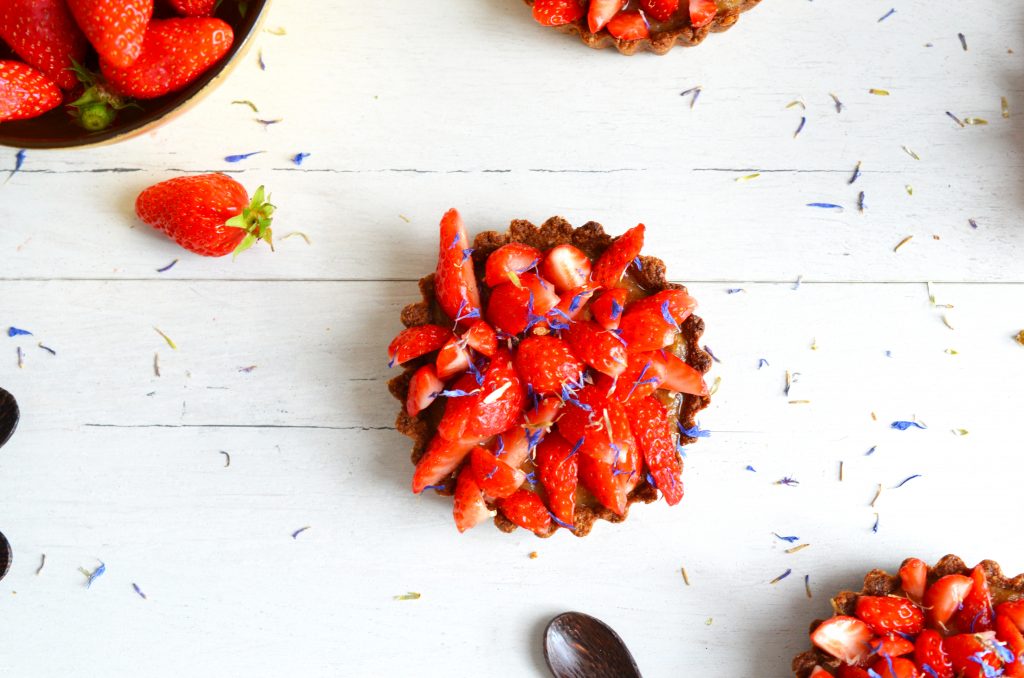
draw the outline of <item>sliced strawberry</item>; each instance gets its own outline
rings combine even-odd
[[[519,468],[531,453],[531,441],[523,426],[517,424],[498,436],[493,454],[512,468]]]
[[[901,633],[915,635],[924,628],[924,614],[918,606],[905,598],[862,595],[857,599],[855,613],[858,618],[867,623],[874,633],[881,635],[891,633]]]
[[[499,285],[492,289],[491,296],[488,302],[486,317],[496,328],[513,335],[521,334],[533,325],[543,320],[543,316],[556,306],[560,301],[552,285],[529,273],[518,276],[519,284],[510,282]]]
[[[608,399],[605,391],[595,385],[587,385],[577,393],[568,401],[558,422],[558,429],[565,439],[574,445],[581,440],[584,440],[580,451],[607,464],[612,464],[636,444],[629,427],[629,421],[622,403]]]
[[[483,376],[483,383],[475,393],[460,397],[448,398],[444,414],[438,425],[438,433],[450,441],[466,437],[484,437],[496,435],[509,429],[519,420],[524,408],[524,397],[522,385],[512,366],[511,357],[507,351],[501,350],[495,355]],[[477,389],[471,375],[465,375],[456,384],[456,388],[467,392]]]
[[[952,618],[973,586],[973,579],[962,575],[947,575],[935,582],[926,592],[923,599],[923,605],[927,612],[927,619],[929,627],[937,627],[944,628],[945,624]]]
[[[869,644],[872,639],[873,635],[869,627],[862,621],[853,617],[845,616],[836,616],[827,620],[820,625],[811,633],[810,638],[814,645],[825,652],[848,664],[858,664],[869,650]]]
[[[582,312],[594,295],[601,288],[593,283],[588,283],[561,294],[559,302],[551,312],[551,319],[558,321],[575,320]]]
[[[901,587],[913,601],[920,603],[924,596],[926,588],[928,568],[925,562],[917,558],[909,558],[903,562],[898,573],[901,580]]]
[[[470,462],[477,484],[486,495],[493,498],[503,498],[509,496],[521,486],[526,478],[526,474],[521,470],[510,466],[487,450],[482,447],[475,447],[470,454]]]
[[[533,7],[533,17],[539,23],[546,26],[557,26],[571,23],[583,17],[585,10],[581,0],[535,0]]]
[[[670,20],[680,7],[680,0],[641,0],[640,5],[643,10],[658,21],[664,22]]]
[[[676,505],[683,497],[682,473],[682,460],[676,448],[675,428],[665,407],[654,397],[648,396],[630,401],[627,411],[632,432],[656,487],[661,491],[669,505]]]
[[[473,324],[462,337],[468,345],[483,355],[489,357],[493,356],[497,350],[497,335],[494,329],[487,323],[481,320]]]
[[[712,22],[717,14],[717,6],[715,0],[689,0],[689,12],[691,25],[695,28],[701,28]]]
[[[666,319],[671,318],[678,325],[683,323],[697,308],[697,301],[684,289],[668,289],[637,300],[628,305],[626,313],[648,310],[662,314]]]
[[[629,291],[624,288],[613,288],[600,293],[593,301],[590,308],[594,320],[605,329],[610,330],[618,329],[624,312]]]
[[[872,678],[865,668],[843,664],[838,667],[836,675],[837,678]]]
[[[480,441],[476,439],[460,439],[453,441],[448,440],[437,434],[430,442],[425,453],[418,463],[413,477],[412,488],[414,493],[419,494],[429,486],[435,486],[446,480],[455,470],[470,451]]]
[[[440,379],[445,380],[457,374],[465,372],[469,367],[470,357],[463,342],[457,338],[453,337],[446,342],[439,352],[437,359],[437,374]]]
[[[999,604],[996,608],[997,615],[1007,617],[1016,625],[1018,629],[1024,632],[1024,599]]]
[[[440,348],[451,338],[452,334],[448,329],[440,326],[427,324],[407,328],[397,335],[388,348],[389,366],[398,365]]]
[[[622,9],[625,4],[626,0],[591,0],[588,12],[588,24],[589,28],[592,33],[597,33]]]
[[[554,247],[547,251],[542,266],[542,273],[545,278],[553,283],[558,293],[563,293],[587,284],[590,280],[592,268],[591,260],[580,249],[568,244],[563,244]]]
[[[640,224],[621,235],[608,247],[594,265],[592,277],[595,282],[604,287],[614,287],[618,285],[623,274],[628,267],[639,255],[643,245],[645,229],[644,225]],[[592,11],[595,3],[591,5]]]
[[[473,318],[480,318],[480,299],[471,256],[467,253],[469,242],[464,224],[457,210],[451,209],[443,217],[440,226],[440,244],[438,261],[434,283],[437,301],[445,314],[454,321],[463,321]]]
[[[984,570],[978,566],[973,569],[971,576],[973,584],[969,593],[964,597],[962,605],[954,616],[953,622],[959,631],[967,633],[973,633],[993,630],[995,623],[989,585]]]
[[[1014,660],[1005,662],[1005,676],[1015,678],[1024,678],[1024,635],[1014,622],[1009,618],[998,614],[995,619],[995,627],[997,640],[1004,643],[1009,652],[1013,654]]]
[[[692,367],[676,355],[668,351],[660,351],[653,354],[653,359],[662,369],[665,376],[663,382],[659,387],[672,391],[702,396],[708,396],[708,389],[701,372]]]
[[[898,657],[885,657],[875,662],[872,669],[880,678],[920,678],[920,674],[917,668],[912,661]]]
[[[444,384],[439,378],[433,365],[428,364],[420,367],[413,375],[410,380],[407,401],[407,411],[410,416],[414,416],[429,406],[444,389]]]
[[[573,448],[563,437],[556,433],[551,433],[537,446],[536,463],[539,479],[545,490],[550,508],[555,517],[567,525],[574,525],[575,494],[578,482],[578,457]]]
[[[459,475],[456,486],[454,497],[453,512],[456,526],[460,533],[473,527],[490,517],[491,513],[486,504],[481,489],[477,484],[470,469],[466,468]]]
[[[509,282],[515,283],[520,275],[524,274],[533,267],[538,266],[543,256],[540,250],[520,242],[512,242],[497,249],[488,257],[485,268],[485,281],[488,286],[493,287]]]
[[[644,353],[627,353],[627,368],[616,378],[614,388],[609,389],[609,397],[620,402],[625,402],[645,397],[653,394],[657,389],[661,388],[666,376],[665,369],[665,364],[660,352],[646,352]]]
[[[577,453],[579,480],[583,485],[597,500],[601,504],[620,516],[625,515],[627,500],[627,492],[624,474],[616,474],[616,468],[611,464],[600,461],[589,455]]]
[[[832,678],[832,674],[827,671],[820,666],[816,666],[812,670],[810,674],[809,678]]]
[[[627,310],[622,319],[619,332],[621,338],[630,352],[643,352],[656,351],[669,346],[674,342],[679,333],[678,325],[661,312],[648,309]]]
[[[501,512],[510,520],[517,525],[538,534],[545,534],[550,530],[552,523],[551,515],[541,499],[536,493],[521,489],[507,498],[501,500],[498,505]]]
[[[639,40],[649,37],[650,33],[647,21],[643,14],[637,10],[625,10],[620,12],[611,19],[606,26],[610,34],[617,39],[627,41]]]
[[[872,646],[874,653],[881,657],[897,657],[909,654],[913,652],[915,648],[914,643],[901,635],[891,634],[888,634],[876,639]]]
[[[944,646],[942,634],[934,630],[926,629],[920,633],[916,641],[914,659],[919,668],[933,678],[955,678],[951,662]],[[933,673],[928,673],[929,668]]]
[[[605,330],[595,323],[588,321],[578,321],[573,323],[565,334],[574,354],[596,370],[612,377],[620,375],[625,369],[627,365],[627,356],[626,349],[619,337],[609,331]]]
[[[581,380],[585,365],[574,354],[568,343],[552,335],[530,336],[520,342],[514,361],[516,370],[525,384],[533,388],[534,392],[540,395],[560,394],[566,383],[576,383]]]
[[[524,416],[525,425],[529,428],[538,428],[546,430],[550,430],[561,411],[564,404],[558,397],[548,397],[540,400],[536,407],[526,412]]]
[[[991,647],[995,634],[990,632],[979,634],[960,634],[947,637],[943,642],[953,668],[954,674],[963,678],[985,678],[1002,675],[999,671],[1002,666],[1002,662]]]

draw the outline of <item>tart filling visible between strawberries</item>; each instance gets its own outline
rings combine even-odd
[[[677,445],[693,440],[680,427],[693,427],[692,415],[709,402],[703,377],[710,360],[695,344],[704,326],[692,313],[697,304],[684,288],[664,282],[664,265],[657,259],[640,256],[645,230],[641,224],[612,241],[595,223],[578,230],[555,218],[540,229],[518,221],[510,234],[482,233],[472,248],[458,211],[450,210],[441,221],[439,256],[435,274],[421,281],[425,302],[408,307],[402,317],[407,326],[387,349],[391,365],[405,365],[405,373],[391,382],[392,391],[405,405],[397,427],[417,440],[412,488],[417,494],[429,489],[453,495],[455,524],[462,532],[497,513],[496,524],[506,531],[519,526],[546,537],[561,527],[585,535],[597,517],[621,521],[632,501],[654,501],[658,491],[672,506],[682,499],[682,460]]]
[[[994,561],[984,561],[971,570],[956,556],[945,556],[932,569],[915,557],[904,561],[895,577],[877,569],[867,575],[862,593],[844,592],[833,598],[834,617],[812,624],[810,638],[815,649],[797,656],[793,662],[793,673],[800,678],[985,678],[1000,676],[1024,678],[1024,574],[1009,580]]]

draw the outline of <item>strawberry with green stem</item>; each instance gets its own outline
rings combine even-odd
[[[76,123],[87,131],[96,132],[106,129],[114,122],[119,111],[128,108],[140,108],[138,105],[115,92],[100,78],[77,62],[74,61],[72,69],[84,88],[83,93],[67,106],[75,110],[69,112]]]

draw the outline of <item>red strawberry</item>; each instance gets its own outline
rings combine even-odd
[[[811,641],[815,646],[840,660],[849,664],[858,664],[867,653],[873,636],[869,627],[862,621],[853,617],[845,616],[835,616],[819,625],[810,635]]]
[[[485,322],[481,320],[473,324],[470,328],[464,335],[464,339],[468,345],[485,356],[490,357],[494,355],[497,350],[497,336],[493,328]]]
[[[582,439],[581,452],[609,464],[622,457],[624,453],[636,445],[630,430],[628,417],[622,404],[608,399],[606,390],[596,385],[585,385],[566,405],[558,422],[558,429],[565,439],[574,445]]]
[[[232,46],[234,39],[233,31],[227,23],[217,18],[175,18],[151,21],[144,37],[141,53],[131,66],[121,67],[105,59],[100,60],[101,71],[109,85],[119,93],[139,99],[151,99],[182,89],[194,81],[223,58]]]
[[[1023,633],[1024,631],[1024,599],[999,604],[996,608],[997,615],[1006,617],[1012,621]]]
[[[1006,644],[1006,648],[1014,655],[1014,661],[1005,664],[1006,676],[1014,678],[1024,677],[1024,635],[1014,622],[1007,617],[997,615],[995,621],[995,627],[997,639]]]
[[[542,264],[542,273],[545,278],[553,283],[560,294],[589,283],[592,269],[592,263],[585,253],[570,244],[562,244],[548,250]]]
[[[639,399],[634,399],[628,406],[627,413],[632,432],[656,487],[661,491],[669,505],[677,505],[683,496],[682,473],[682,460],[676,448],[675,427],[665,407],[654,397],[649,396]]]
[[[962,575],[947,575],[938,580],[928,588],[923,599],[923,605],[927,612],[927,620],[930,627],[943,627],[951,619],[973,587],[973,579]]]
[[[453,512],[456,526],[460,533],[475,526],[490,517],[491,513],[484,500],[481,490],[474,480],[473,473],[468,469],[463,469],[458,478],[454,495]]]
[[[560,301],[552,286],[534,275],[529,273],[519,276],[519,284],[505,283],[493,288],[487,307],[486,318],[496,328],[513,335],[523,333],[529,327],[542,321],[544,316]]]
[[[684,289],[670,289],[661,291],[647,297],[639,299],[628,306],[626,313],[648,310],[657,312],[672,318],[677,326],[685,321],[697,307],[697,301]]]
[[[466,251],[469,247],[469,242],[463,222],[457,210],[451,209],[443,217],[440,226],[440,238],[439,255],[434,284],[438,303],[445,314],[456,322],[474,318],[480,318],[480,301],[472,259]]]
[[[437,367],[437,373],[440,379],[445,380],[455,375],[465,372],[469,367],[470,357],[464,343],[459,339],[452,337],[442,347],[438,354],[436,363]],[[476,384],[470,384],[468,390],[475,388]]]
[[[881,657],[896,657],[906,655],[912,653],[915,648],[914,643],[907,639],[899,635],[893,634],[887,634],[877,639],[872,646],[874,653]]]
[[[20,62],[0,60],[0,122],[34,118],[60,105],[63,98],[59,88],[46,76],[29,66]]]
[[[588,12],[588,25],[591,32],[596,33],[600,31],[626,4],[626,0],[591,0]]]
[[[182,16],[193,17],[199,17],[212,16],[219,0],[170,0],[170,4],[175,11]]]
[[[631,263],[638,257],[643,246],[645,230],[644,224],[640,224],[619,236],[605,251],[593,266],[592,278],[598,284],[605,287],[614,287],[618,285],[622,276]]]
[[[565,384],[579,382],[585,366],[573,353],[568,343],[552,335],[526,337],[520,344],[514,359],[515,368],[525,384],[531,387],[538,395],[559,394]]]
[[[970,591],[963,599],[963,604],[954,617],[954,623],[960,632],[973,633],[993,630],[995,621],[989,587],[985,573],[981,567],[977,565],[972,572],[971,578],[974,583]]]
[[[954,678],[953,668],[948,655],[945,650],[942,635],[935,630],[927,629],[920,633],[916,641],[914,658],[918,667],[927,672],[926,667],[932,670],[935,675],[931,678]]]
[[[431,440],[424,454],[418,463],[413,477],[412,488],[414,493],[419,494],[429,486],[435,486],[444,481],[453,473],[473,447],[478,443],[480,439],[461,439],[453,441],[448,440],[439,435],[435,435]]]
[[[270,204],[262,186],[257,189],[250,201],[243,186],[228,176],[220,173],[179,177],[159,183],[144,190],[136,200],[136,214],[146,223],[164,232],[184,248],[203,256],[223,256],[229,253],[237,254],[247,249],[259,240],[264,240],[272,246],[271,224],[274,206]]]
[[[555,432],[545,437],[537,447],[537,475],[548,497],[548,503],[554,516],[567,525],[572,525],[575,518],[576,502],[576,486],[579,481],[579,461],[571,445],[561,436]]]
[[[849,665],[843,664],[838,667],[836,675],[837,678],[871,678],[866,669]]]
[[[641,0],[640,5],[643,10],[659,21],[669,21],[678,10],[680,6],[680,0]]]
[[[689,12],[691,25],[695,28],[700,28],[705,26],[713,21],[716,15],[718,9],[715,0],[689,0]]]
[[[889,657],[880,659],[876,661],[873,667],[873,671],[881,678],[920,678],[921,675],[912,661],[898,657]]]
[[[496,435],[507,430],[518,421],[523,411],[524,397],[521,383],[512,366],[511,357],[507,351],[502,350],[495,355],[483,376],[483,383],[477,392],[466,396],[450,398],[446,403],[444,415],[438,425],[438,433],[450,441],[466,437],[484,437]],[[476,388],[476,384],[471,375],[466,375],[456,383],[457,387],[469,386],[468,391]]]
[[[497,249],[488,257],[485,267],[485,281],[488,286],[493,287],[509,282],[515,282],[519,275],[524,274],[534,266],[539,265],[542,257],[540,250],[519,242],[512,242]]]
[[[642,355],[651,355],[654,362],[658,364],[664,373],[664,382],[660,387],[671,391],[702,396],[708,396],[708,389],[701,372],[692,367],[672,352],[660,351]]]
[[[507,497],[513,493],[522,485],[526,478],[526,474],[521,470],[510,466],[490,452],[482,447],[475,447],[470,454],[470,464],[479,487],[488,496],[494,498],[502,498]]]
[[[678,325],[670,318],[658,311],[644,308],[639,310],[626,310],[620,325],[620,336],[630,352],[642,352],[657,351],[672,344],[679,333]]]
[[[599,460],[587,454],[577,454],[579,480],[588,491],[604,506],[620,516],[625,515],[627,503],[628,484],[631,479],[629,474],[633,465],[628,462],[628,454],[626,463],[620,467]]]
[[[627,367],[626,348],[617,335],[605,330],[595,323],[587,321],[578,321],[573,323],[565,334],[574,354],[596,370],[612,377],[620,375]]]
[[[563,408],[563,403],[558,397],[548,397],[542,399],[536,407],[526,412],[524,416],[525,426],[532,428],[539,428],[546,431],[550,429]]]
[[[918,606],[904,598],[861,595],[857,600],[855,614],[871,628],[873,632],[879,635],[890,633],[901,633],[915,635],[924,628],[924,614]]]
[[[567,317],[570,321],[576,319],[582,312],[599,287],[592,283],[588,283],[563,293],[560,297],[560,301],[552,312],[552,319],[564,321]]]
[[[144,35],[153,13],[153,0],[67,0],[68,6],[78,24],[101,58],[120,68],[131,66],[141,55]]]
[[[665,371],[665,362],[660,352],[648,352],[644,353],[628,353],[627,358],[627,367],[616,380],[615,388],[610,390],[609,397],[620,402],[639,399],[651,395],[660,387],[666,376]]]
[[[913,601],[920,603],[924,596],[926,588],[928,568],[925,562],[917,558],[909,558],[903,562],[898,573],[901,580],[901,587]]]
[[[398,365],[440,348],[448,341],[452,333],[446,328],[436,325],[427,324],[407,328],[400,332],[391,343],[388,348],[389,366]]]
[[[438,396],[444,388],[444,383],[439,379],[434,366],[429,364],[420,367],[413,375],[410,380],[407,401],[407,411],[410,416],[414,416],[429,406]]]
[[[538,495],[527,490],[519,490],[507,498],[503,499],[499,503],[499,508],[506,517],[517,525],[538,534],[545,534],[550,530],[552,523],[551,515]]]
[[[533,7],[533,16],[540,24],[548,26],[557,26],[571,23],[581,18],[584,14],[585,10],[581,0],[535,0]]]
[[[832,678],[832,674],[827,671],[820,666],[815,666],[812,671],[809,678]]]
[[[990,673],[981,665],[984,664],[997,671],[1002,667],[1002,662],[992,650],[991,645],[994,634],[990,633],[983,634],[961,634],[950,636],[944,639],[943,644],[949,656],[955,675],[965,678],[985,678],[989,675],[1003,675],[994,671]]]
[[[590,307],[593,319],[605,329],[612,330],[618,329],[629,292],[626,288],[613,288],[600,293],[593,301]]]
[[[41,72],[61,88],[67,90],[74,88],[79,82],[72,71],[73,62],[84,62],[88,45],[87,41],[75,23],[63,0],[3,0],[0,4],[0,37],[26,62]]]
[[[625,10],[620,12],[607,23],[607,30],[616,39],[628,41],[639,40],[649,37],[650,33],[648,24],[643,14],[637,10]]]

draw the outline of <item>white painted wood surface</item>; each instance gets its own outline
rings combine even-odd
[[[1024,400],[1024,351],[1011,337],[1024,327],[1024,161],[1024,7],[988,0],[971,10],[919,0],[840,2],[767,0],[730,32],[662,58],[593,52],[533,24],[518,0],[278,2],[267,24],[288,32],[259,38],[268,71],[249,63],[188,116],[144,139],[79,153],[30,152],[24,168],[0,189],[0,325],[30,328],[35,337],[0,338],[0,384],[19,396],[23,427],[0,455],[0,528],[15,546],[15,566],[0,586],[0,674],[14,676],[543,676],[538,637],[546,619],[569,608],[603,617],[626,638],[646,676],[711,675],[785,676],[811,619],[828,612],[828,597],[874,567],[895,567],[905,555],[993,558],[1024,572],[1024,549],[1011,524],[1020,511],[1020,405]],[[460,206],[473,229],[502,228],[511,217],[597,219],[615,233],[644,220],[651,247],[700,299],[722,386],[700,422],[714,434],[690,450],[683,505],[638,507],[625,526],[599,526],[586,540],[505,535],[485,526],[460,538],[451,525],[449,500],[408,494],[408,442],[391,429],[396,406],[385,389],[384,349],[419,276],[433,267],[437,218],[450,205]],[[280,206],[277,233],[306,232],[312,246],[295,237],[232,261],[191,258],[133,220],[131,204],[140,188],[178,172],[233,170],[251,188],[266,182]],[[250,99],[279,124],[265,131],[236,99]],[[773,530],[813,545],[788,556]],[[889,422],[916,416],[928,430],[892,431]],[[266,149],[242,165],[226,165],[223,155]],[[944,111],[990,122],[961,130]],[[693,110],[678,93],[697,84],[705,89]],[[77,569],[109,568],[89,590]],[[788,398],[782,393],[786,369],[802,374]],[[805,207],[808,202],[842,203],[842,214]],[[288,161],[299,150],[312,154],[300,170]],[[866,191],[868,212],[855,210],[858,190]],[[947,311],[929,305],[928,279],[937,296]],[[886,487],[875,510],[868,506],[879,483]],[[846,184],[858,159],[864,176]],[[836,115],[829,91],[847,105]],[[172,352],[153,327],[179,344]],[[784,107],[800,97],[808,111]]]

